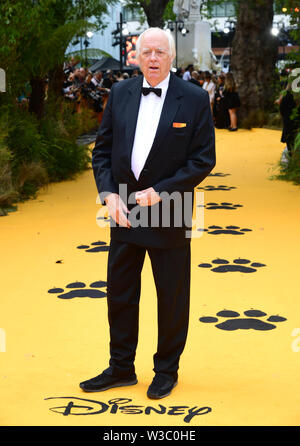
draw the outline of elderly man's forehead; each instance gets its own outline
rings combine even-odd
[[[167,47],[169,46],[169,42],[167,37],[164,32],[160,32],[155,30],[147,33],[142,37],[141,42],[141,47],[149,46],[150,44],[154,44],[161,47]]]

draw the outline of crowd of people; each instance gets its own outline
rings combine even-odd
[[[67,67],[65,70],[65,80],[63,86],[63,94],[65,99],[74,103],[74,110],[77,110],[79,105],[83,103],[89,107],[93,108],[96,113],[100,113],[103,109],[103,96],[109,93],[111,87],[114,81],[112,73],[108,73],[104,80],[103,73],[99,71],[93,74],[84,67],[78,68]]]
[[[76,108],[77,105],[83,104],[93,109],[97,113],[102,112],[107,98],[113,83],[129,78],[129,74],[125,72],[123,73],[119,72],[115,73],[111,70],[107,70],[104,72],[100,70],[93,73],[84,67],[77,68],[71,63],[66,65],[64,70],[65,78],[63,86],[63,94],[65,99],[74,103]],[[131,76],[138,76],[138,70],[135,70]]]
[[[239,96],[234,78],[232,72],[216,74],[216,72],[200,71],[195,70],[193,65],[189,65],[186,69],[179,68],[176,73],[177,76],[206,90],[209,95],[212,113],[216,128],[227,129],[234,132],[238,129],[237,116],[237,110],[241,105]],[[132,73],[125,72],[123,73],[119,72],[115,73],[111,70],[102,71],[98,71],[93,74],[87,69],[83,67],[77,68],[70,62],[65,68],[65,80],[63,88],[63,93],[65,98],[78,104],[84,101],[97,112],[101,112],[103,110],[105,99],[109,94],[112,84],[121,81],[130,77],[138,76],[140,73],[138,69],[133,70]]]
[[[209,95],[212,112],[216,128],[225,129],[232,131],[237,131],[238,127],[237,116],[237,111],[241,104],[240,98],[237,89],[236,83],[233,75],[231,72],[225,73],[222,72],[218,74],[214,69],[212,72],[206,71],[199,71],[195,70],[193,65],[188,65],[184,71],[181,67],[178,69],[176,74],[183,79],[205,89]]]

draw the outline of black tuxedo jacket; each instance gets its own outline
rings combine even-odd
[[[194,189],[209,173],[215,165],[215,136],[208,93],[189,82],[182,80],[171,73],[169,84],[155,138],[151,149],[138,181],[131,170],[131,157],[140,102],[143,76],[132,78],[114,84],[111,90],[92,154],[92,166],[101,203],[109,192],[119,193],[124,201],[134,192],[151,187],[158,193],[166,192],[170,194],[177,192],[184,196],[184,192],[189,192],[193,197]],[[127,228],[111,225],[111,238],[148,247],[166,248],[179,246],[191,242],[186,236],[186,229],[192,225],[184,221],[178,228],[178,221],[174,223],[174,207],[172,199],[170,205],[170,227],[164,227],[160,217],[158,227],[140,226]],[[155,207],[160,215],[164,200],[146,209],[150,213]],[[127,195],[119,191],[119,184],[126,185]],[[136,203],[127,204],[128,209],[137,211]],[[188,199],[187,206],[192,214],[192,205]],[[146,210],[139,207],[141,213]],[[182,209],[187,208],[183,202]]]

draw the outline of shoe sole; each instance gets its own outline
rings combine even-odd
[[[148,398],[153,399],[160,399],[165,397],[171,394],[172,390],[177,386],[178,382],[176,381],[173,386],[171,390],[167,393],[163,395],[158,396],[158,395],[153,394],[149,393],[147,393]]]
[[[138,382],[138,380],[133,381],[124,383],[116,383],[112,385],[110,385],[104,388],[91,390],[85,389],[84,388],[80,386],[81,389],[85,392],[90,392],[88,393],[96,392],[100,392],[111,389],[111,388],[127,386],[131,386],[137,384]]]

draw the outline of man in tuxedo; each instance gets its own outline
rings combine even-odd
[[[103,391],[113,387],[137,384],[134,363],[138,338],[138,325],[141,273],[146,251],[150,257],[157,294],[158,308],[158,339],[157,350],[153,358],[155,375],[147,393],[149,398],[162,398],[170,394],[178,379],[179,360],[185,346],[188,329],[190,289],[190,240],[187,229],[191,228],[194,189],[209,173],[215,165],[214,131],[208,94],[203,90],[175,76],[170,70],[175,54],[175,46],[171,35],[158,28],[149,28],[139,38],[137,44],[137,56],[142,75],[113,85],[98,133],[92,157],[92,162],[95,179],[102,203],[106,204],[111,218],[111,240],[108,261],[107,288],[108,315],[110,330],[110,356],[109,367],[96,377],[80,383],[80,387],[87,392]],[[188,218],[182,218],[180,225],[177,218],[187,210]],[[164,219],[166,208],[169,219],[165,225]],[[174,193],[178,201],[168,199]],[[137,214],[143,217],[138,225]]]

